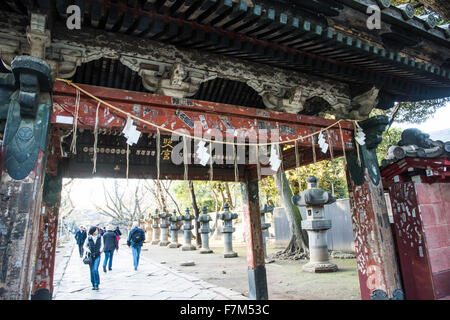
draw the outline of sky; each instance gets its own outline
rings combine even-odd
[[[422,124],[406,123],[399,123],[393,122],[392,126],[400,129],[413,128],[417,128],[426,133],[430,133],[436,131],[447,129],[450,129],[450,103],[447,103],[447,105],[437,110],[434,116]]]

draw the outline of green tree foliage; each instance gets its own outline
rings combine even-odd
[[[383,159],[387,156],[389,147],[393,145],[396,145],[401,138],[402,131],[401,129],[393,128],[389,128],[391,129],[385,131],[383,134],[383,138],[382,142],[378,145],[377,152],[377,157],[380,165]]]
[[[214,211],[218,212],[222,211],[225,202],[229,202],[231,210],[235,207],[239,195],[237,191],[239,191],[239,183],[221,182],[216,181],[212,182],[208,181],[193,181],[197,203],[200,208],[207,205],[209,213]],[[191,203],[189,191],[184,181],[176,181],[173,186],[173,191],[177,200],[181,208],[191,207]]]
[[[419,124],[423,123],[434,115],[438,109],[443,107],[450,103],[450,97],[446,98],[430,100],[415,102],[401,102],[397,113],[395,116],[395,121],[401,123],[415,123]],[[393,112],[393,110],[390,111]]]

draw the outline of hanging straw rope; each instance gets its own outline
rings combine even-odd
[[[278,141],[263,143],[242,143],[227,141],[215,141],[210,139],[206,139],[202,137],[191,136],[191,135],[175,131],[153,123],[134,115],[126,112],[95,96],[73,83],[69,80],[57,78],[56,80],[64,82],[72,86],[83,93],[100,103],[105,105],[116,111],[125,115],[128,115],[132,118],[150,126],[157,128],[164,131],[170,132],[176,135],[189,138],[203,141],[208,142],[212,142],[222,144],[238,145],[249,146],[265,146],[283,144],[287,144],[292,143],[296,141],[311,137],[318,134],[320,132],[318,131],[299,138],[294,139],[290,139],[282,141]],[[330,125],[323,129],[324,130],[329,129],[339,124],[344,119],[341,119],[336,122]],[[351,121],[355,120],[348,120]]]
[[[255,149],[256,149],[257,168],[257,173],[259,182],[261,179],[261,173],[260,156],[260,152],[258,144]]]
[[[71,145],[70,149],[73,154],[75,154],[77,153],[76,149],[77,131],[78,118],[80,101],[80,90],[78,89],[76,90],[75,109],[75,116],[73,126],[73,133]]]
[[[129,145],[127,142],[126,158],[127,165],[126,170],[126,177],[128,183],[129,167],[129,155],[130,151],[129,149]]]
[[[233,147],[234,155],[234,170],[235,178],[235,182],[239,182],[239,172],[237,162],[237,146],[235,146]]]
[[[298,151],[298,143],[296,140],[295,145],[295,149],[296,167],[297,178],[298,180],[299,193],[300,195],[301,187],[300,171],[299,166],[300,168],[300,161]]]
[[[187,139],[185,136],[183,139],[183,149],[184,167],[184,180],[185,186],[187,189],[188,173],[188,156],[187,143]]]
[[[331,142],[330,135],[327,129],[326,133],[327,135],[327,139],[329,147],[330,154],[332,167],[333,171],[333,175],[336,176],[336,170],[334,160],[333,146]]]
[[[334,157],[333,146],[331,142],[330,135],[327,129],[326,131],[327,139],[329,147],[330,154],[331,160],[334,160]]]
[[[280,144],[278,144],[276,145],[277,149],[279,158],[281,162],[280,165],[279,169],[281,180],[281,187],[283,191],[284,185],[284,179],[283,175],[284,169],[283,159],[282,152],[282,148]],[[284,193],[285,192],[281,193],[284,194]]]
[[[71,146],[72,153],[76,154],[77,127],[80,101],[80,92],[81,92],[98,102],[97,108],[102,104],[117,112],[139,121],[144,124],[148,125],[157,129],[158,134],[157,151],[158,149],[157,166],[157,179],[159,179],[160,135],[159,129],[183,137],[185,147],[186,145],[186,138],[213,143],[227,144],[236,146],[240,145],[247,146],[256,146],[257,152],[257,169],[259,181],[261,179],[261,168],[259,160],[260,156],[259,147],[263,146],[288,144],[293,142],[297,145],[298,140],[304,141],[304,139],[311,138],[313,158],[315,164],[317,161],[314,140],[314,136],[318,134],[322,131],[327,130],[337,125],[339,126],[341,141],[344,157],[345,164],[347,164],[345,147],[341,123],[345,119],[341,119],[319,131],[313,132],[300,138],[263,143],[240,143],[232,141],[215,141],[178,132],[153,123],[134,115],[120,109],[88,92],[69,80],[57,78],[56,80],[63,82],[75,88],[76,90],[75,113],[75,117],[72,131],[73,135]],[[185,169],[184,176],[186,183],[188,174],[187,161],[187,153],[185,156]],[[359,149],[359,145],[356,141],[356,145],[358,156],[358,163],[361,167],[361,162]],[[346,120],[352,122],[354,126],[354,135],[357,132],[355,120]],[[333,151],[330,143],[330,154],[333,158]],[[127,151],[127,164],[129,154]],[[296,152],[296,158],[297,156],[298,149]],[[127,177],[128,175],[128,167],[127,169]],[[212,168],[211,170],[211,177],[212,175]]]
[[[160,175],[160,145],[161,141],[160,140],[160,133],[159,128],[157,128],[156,141],[156,157],[157,175],[157,180],[159,183]]]
[[[316,163],[316,154],[314,140],[314,136],[311,136],[312,153],[313,155],[313,162]],[[320,133],[319,131],[318,133]]]
[[[359,143],[358,143],[355,138],[355,142],[357,150],[357,156],[358,164],[361,168],[362,165],[360,155]],[[354,128],[354,135],[356,138],[357,132],[357,126],[356,121],[353,122]]]
[[[213,182],[213,163],[214,161],[212,151],[212,143],[209,143],[210,162],[210,181]]]
[[[342,128],[340,123],[338,123],[340,132],[341,145],[342,145],[343,152],[344,164],[347,165],[346,156],[345,146],[343,136]]]
[[[94,130],[94,148],[93,165],[93,169],[92,174],[96,173],[97,154],[98,133],[98,121],[99,123],[98,115],[100,104],[99,102],[96,109],[95,127]]]

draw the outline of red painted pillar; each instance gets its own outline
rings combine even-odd
[[[53,206],[46,206],[43,202],[43,211],[40,217],[39,237],[38,240],[32,293],[32,299],[41,300],[51,300],[53,292],[53,280],[57,239],[58,218],[60,202],[59,202]]]
[[[351,213],[358,272],[362,299],[403,299],[403,292],[393,237],[390,225],[376,154],[376,147],[381,141],[381,134],[388,122],[387,117],[381,116],[368,119],[360,123],[366,135],[366,143],[360,147],[360,164],[359,162],[356,148],[347,154],[347,179],[352,210]]]
[[[249,290],[249,298],[253,300],[267,300],[268,296],[267,281],[265,263],[265,258],[262,235],[261,224],[258,181],[250,178],[249,172],[247,171],[246,181],[241,183],[241,190],[243,202],[245,239],[247,247],[247,260],[248,268]]]

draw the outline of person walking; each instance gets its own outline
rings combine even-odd
[[[117,239],[117,243],[118,244],[116,245],[119,245],[120,237],[122,234],[118,226],[117,225],[114,231],[116,235]],[[117,251],[118,249],[118,247],[119,246],[117,246]]]
[[[93,290],[99,290],[100,278],[98,270],[100,262],[101,257],[101,253],[103,249],[103,243],[102,238],[97,227],[95,226],[91,226],[88,232],[88,236],[85,248],[86,252],[90,255],[92,260],[90,264],[90,272],[91,282],[93,286]]]
[[[117,238],[116,234],[111,225],[107,225],[109,226],[105,229],[107,230],[103,235],[103,241],[104,245],[103,249],[104,255],[103,270],[106,274],[107,270],[106,269],[108,263],[108,267],[109,271],[113,270],[112,269],[112,262],[113,258],[114,250],[118,250],[118,245]],[[108,262],[109,260],[109,265]]]
[[[138,222],[134,221],[132,225],[132,228],[129,233],[127,241],[127,245],[132,248],[134,270],[137,270],[139,264],[140,252],[143,244],[145,240],[145,234],[144,230],[138,227]]]
[[[75,235],[76,242],[79,248],[80,259],[81,258],[82,258],[84,253],[84,249],[83,248],[85,241],[87,237],[87,234],[85,229],[84,226],[81,225]]]

